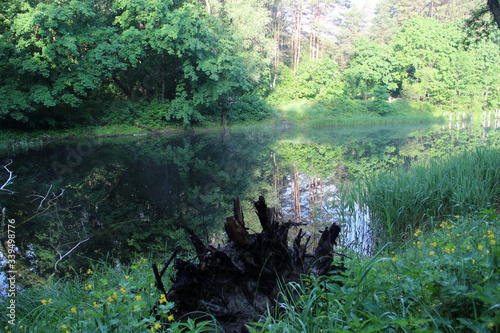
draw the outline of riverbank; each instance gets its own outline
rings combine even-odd
[[[325,107],[322,103],[304,103],[306,102],[277,106],[271,116],[262,121],[233,122],[229,121],[228,128],[236,130],[257,127],[277,127],[281,128],[300,127],[314,127],[373,124],[435,122],[444,121],[444,118],[427,111],[423,112],[416,108],[405,108],[398,112],[383,116],[369,112],[348,110],[347,112],[337,112]],[[0,145],[26,148],[39,146],[53,141],[73,139],[149,135],[166,136],[187,133],[199,133],[224,130],[219,118],[212,118],[201,124],[186,127],[176,124],[161,127],[145,126],[136,122],[135,125],[119,124],[114,124],[98,126],[84,126],[64,129],[24,130],[4,129],[0,135]]]

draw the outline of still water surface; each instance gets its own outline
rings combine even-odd
[[[367,226],[339,209],[337,189],[359,177],[380,170],[388,170],[398,165],[408,166],[417,161],[450,153],[457,148],[488,143],[488,135],[466,129],[442,129],[441,125],[425,124],[397,124],[382,126],[351,126],[311,129],[276,128],[233,131],[228,136],[218,132],[165,137],[143,136],[56,142],[28,150],[10,148],[2,152],[1,160],[12,159],[12,164],[8,167],[16,177],[8,188],[15,194],[0,193],[0,207],[6,207],[7,218],[16,219],[16,244],[25,267],[36,267],[39,273],[63,272],[87,265],[89,259],[100,259],[109,256],[126,262],[136,254],[163,253],[179,244],[187,249],[191,246],[184,227],[192,228],[205,242],[224,243],[223,224],[226,216],[232,215],[232,197],[238,195],[243,203],[245,220],[252,231],[260,231],[252,205],[259,195],[264,195],[269,206],[277,206],[284,218],[308,223],[308,230],[312,232],[334,221],[344,223],[344,230],[349,230],[347,222],[356,223],[359,233],[364,234]],[[352,232],[344,234],[342,244],[347,247],[365,241]],[[9,174],[2,169],[0,186]],[[491,130],[489,136],[498,137],[498,130]]]

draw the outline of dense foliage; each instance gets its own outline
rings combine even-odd
[[[357,8],[348,1],[277,1],[265,0],[243,1],[193,1],[71,0],[27,1],[9,0],[0,4],[0,116],[3,126],[46,126],[59,127],[80,124],[123,124],[161,127],[170,124],[189,125],[222,118],[236,121],[261,120],[272,114],[271,109],[262,99],[276,105],[300,101],[319,102],[327,109],[332,107],[332,100],[361,99],[372,104],[357,104],[355,108],[384,116],[394,111],[386,102],[395,98],[418,102],[428,102],[442,108],[457,110],[491,109],[500,106],[500,93],[498,28],[488,25],[490,39],[482,38],[479,30],[463,21],[479,12],[484,20],[490,14],[475,0],[470,0],[463,3],[383,0],[378,2],[373,19],[365,8]]]

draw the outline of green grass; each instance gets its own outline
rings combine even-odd
[[[435,116],[426,108],[422,109],[420,105],[409,104],[403,101],[397,101],[390,104],[392,110],[388,115],[382,116],[372,111],[370,111],[368,107],[370,103],[357,100],[348,100],[345,101],[305,102],[292,103],[279,106],[277,111],[279,116],[289,122],[297,126],[307,126],[314,127],[331,126],[363,124],[385,124],[389,123],[420,122],[434,122],[441,118]]]
[[[342,202],[351,212],[355,212],[357,205],[364,211],[369,212],[372,234],[375,245],[382,245],[388,242],[397,242],[402,239],[406,239],[418,228],[427,228],[430,221],[443,220],[449,216],[464,215],[476,212],[483,208],[489,209],[498,205],[500,198],[500,151],[495,149],[479,148],[473,151],[463,151],[457,155],[432,159],[424,164],[418,164],[408,169],[400,167],[388,172],[381,172],[359,180],[346,192],[342,193]]]
[[[138,258],[131,265],[125,266],[115,261],[100,262],[81,272],[67,272],[72,274],[66,278],[55,281],[50,279],[44,284],[29,288],[18,293],[15,298],[16,310],[16,317],[15,325],[9,325],[5,310],[1,316],[5,332],[153,332],[157,331],[168,332],[201,332],[214,329],[214,324],[207,322],[197,323],[176,318],[169,312],[174,304],[164,300],[156,288],[150,259]],[[1,307],[7,306],[8,299],[0,300]],[[159,306],[156,316],[152,311],[154,305]],[[167,278],[163,277],[164,282],[168,289]]]
[[[476,216],[470,218],[458,217],[444,221],[427,232],[416,231],[410,240],[392,252],[385,247],[372,257],[360,257],[349,251],[344,261],[347,270],[344,274],[322,279],[307,278],[300,284],[288,285],[282,289],[282,300],[279,305],[257,324],[253,325],[252,332],[500,332],[500,276],[498,261],[500,257],[499,239],[500,233],[500,221],[494,213],[491,218]]]

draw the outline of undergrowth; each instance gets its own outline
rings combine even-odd
[[[347,253],[343,260],[347,270],[344,274],[321,279],[307,278],[301,284],[288,285],[282,290],[283,300],[274,311],[270,310],[267,316],[258,323],[251,325],[251,332],[500,332],[500,275],[498,262],[500,255],[498,240],[500,233],[500,222],[496,213],[490,216],[477,216],[469,218],[457,216],[431,226],[427,233],[420,229],[416,230],[412,239],[393,251],[388,251],[387,245],[372,257],[359,257],[355,252]]]

